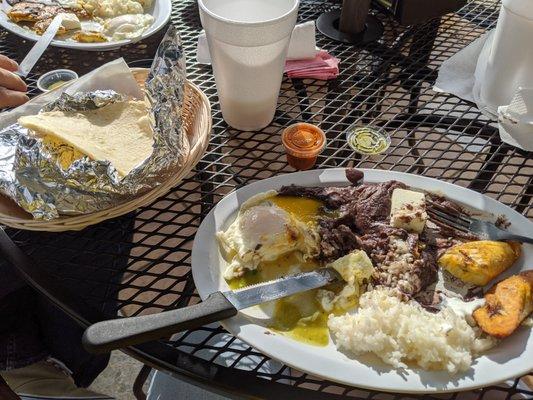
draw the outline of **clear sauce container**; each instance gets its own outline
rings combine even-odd
[[[42,75],[39,79],[37,83],[38,88],[43,92],[47,92],[56,89],[61,86],[68,82],[78,78],[78,74],[72,70],[64,69],[59,69],[57,70],[50,71]]]
[[[321,129],[314,125],[306,123],[296,123],[286,128],[282,134],[282,142],[285,149],[289,165],[299,170],[307,170],[312,168],[316,163],[317,157],[321,152],[325,146],[326,142],[326,137],[324,133]]]

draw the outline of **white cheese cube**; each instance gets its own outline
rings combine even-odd
[[[356,250],[338,259],[327,265],[327,266],[335,269],[349,285],[359,284],[364,280],[369,278],[372,274],[374,270],[372,262],[363,250]]]
[[[345,311],[357,306],[360,295],[364,289],[361,286],[365,280],[369,280],[373,273],[374,269],[372,262],[364,251],[360,250],[356,250],[327,265],[327,266],[336,270],[347,283],[338,294],[328,290],[319,290],[317,293],[317,298],[323,309],[329,313],[336,309],[339,311]]]
[[[393,227],[402,228],[411,232],[421,233],[423,231],[427,218],[425,199],[425,194],[409,190],[401,189],[395,189],[393,192],[391,202],[391,210],[390,225]]]

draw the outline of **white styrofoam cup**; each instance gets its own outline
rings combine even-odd
[[[533,79],[533,54],[531,40],[533,36],[533,6],[531,0],[503,0],[498,20],[492,41],[487,41],[480,57],[480,63],[476,71],[476,83],[474,89],[474,99],[477,103],[484,104],[489,113],[496,115],[499,106],[509,105],[518,87],[523,86],[531,86]]]
[[[290,36],[296,22],[299,0],[198,0],[202,25],[206,33],[219,100],[224,120],[234,128],[242,130],[258,130],[270,124],[275,113]]]

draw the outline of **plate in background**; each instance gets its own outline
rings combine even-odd
[[[145,39],[156,33],[164,27],[170,18],[172,10],[172,4],[171,0],[155,0],[147,13],[154,17],[154,21],[150,27],[138,38],[98,43],[82,43],[70,40],[55,39],[51,42],[51,46],[78,50],[93,51],[113,50],[125,45]],[[26,29],[13,22],[7,17],[6,10],[7,2],[3,0],[0,13],[0,26],[18,36],[31,41],[37,41],[41,36],[28,29]]]

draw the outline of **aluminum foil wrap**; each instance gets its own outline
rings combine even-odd
[[[0,131],[0,191],[12,199],[35,218],[49,220],[64,215],[86,214],[110,208],[142,194],[168,180],[184,162],[189,150],[187,138],[182,129],[182,108],[186,78],[184,53],[179,35],[172,25],[160,45],[146,81],[145,92],[153,114],[154,145],[152,155],[122,179],[109,161],[96,161],[83,157],[74,160],[68,167],[62,166],[60,160],[73,158],[73,149],[67,145],[51,145],[29,134],[26,129],[15,123]],[[111,103],[124,100],[124,96],[111,90],[98,90],[70,95],[64,93],[56,100],[43,107],[42,111],[60,110],[65,111],[86,110],[100,108]]]

